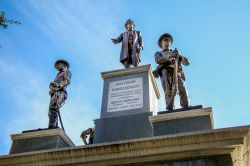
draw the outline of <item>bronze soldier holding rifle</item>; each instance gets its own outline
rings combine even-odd
[[[162,50],[155,53],[155,62],[158,64],[157,69],[154,73],[156,76],[160,76],[162,85],[163,88],[165,93],[166,107],[167,110],[173,110],[174,106],[175,96],[178,93],[180,97],[180,105],[184,108],[189,107],[190,105],[189,101],[188,94],[184,81],[185,81],[185,76],[183,72],[181,64],[185,65],[186,66],[190,64],[189,60],[185,57],[180,54],[177,49],[173,50],[170,47],[173,42],[173,38],[170,34],[166,33],[159,37],[158,44]]]

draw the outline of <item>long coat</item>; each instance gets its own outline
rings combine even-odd
[[[142,36],[140,31],[133,31],[133,40],[134,38],[133,45],[132,60],[132,64],[139,64],[140,60],[141,61],[140,57],[140,53],[138,52],[138,48],[141,47],[143,48],[143,43]],[[123,62],[129,56],[128,49],[128,43],[129,33],[128,31],[124,31],[126,32],[120,34],[120,36],[116,39],[115,44],[122,42],[122,44],[120,56],[120,62]]]

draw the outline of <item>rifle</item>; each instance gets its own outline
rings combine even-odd
[[[179,54],[177,48],[174,49],[176,50],[172,51],[177,54],[177,57],[175,58],[174,73],[174,81],[176,92],[177,95],[179,93],[178,84],[178,75],[179,61]]]
[[[58,108],[58,113],[61,126],[64,132],[65,132],[65,131],[61,117],[59,109]]]
[[[177,48],[174,48],[176,49],[172,52],[177,54],[177,56],[174,61],[174,69],[173,78],[174,86],[172,87],[171,95],[171,99],[172,99],[176,96],[172,94],[173,91],[176,90],[176,93],[174,94],[178,94],[179,93],[178,84],[178,75],[179,61],[179,54]],[[168,109],[168,104],[167,107]]]

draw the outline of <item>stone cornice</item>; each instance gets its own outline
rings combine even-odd
[[[206,116],[206,115],[210,116],[212,127],[213,128],[214,128],[214,124],[213,117],[212,108],[210,107],[206,108],[196,109],[193,110],[177,112],[162,114],[154,116],[150,116],[149,118],[152,123],[157,122],[169,120],[179,119],[193,117],[202,116]]]
[[[187,158],[195,156],[215,155],[224,154],[233,154],[233,153],[237,147],[245,147],[243,155],[248,153],[249,145],[249,136],[250,126],[243,126],[239,127],[220,129],[215,129],[191,132],[162,136],[131,140],[100,144],[58,149],[24,153],[12,155],[2,156],[0,158],[0,165],[16,165],[20,166],[24,165],[29,166],[40,165],[38,166],[49,165],[98,165],[125,164],[150,161],[165,160],[169,160]]]
[[[68,145],[75,146],[74,144],[69,137],[65,134],[63,130],[59,128],[56,129],[44,130],[34,132],[30,132],[18,134],[15,134],[11,135],[11,139],[14,141],[25,139],[41,137],[50,136],[60,136]]]

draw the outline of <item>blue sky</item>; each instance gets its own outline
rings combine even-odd
[[[144,49],[142,53],[142,64],[151,64],[155,69],[154,54],[158,50],[157,41],[160,35],[167,32],[172,34],[174,38],[173,48],[177,47],[182,54],[190,59],[191,65],[184,68],[187,79],[186,83],[192,105],[202,105],[206,107],[213,107],[213,111],[216,128],[245,125],[249,124],[250,111],[248,107],[250,88],[248,84],[250,80],[249,70],[250,54],[250,1],[243,1],[223,0],[219,1],[213,0],[208,1],[194,0],[187,1],[181,0],[172,1],[166,0],[153,1],[129,0],[124,1],[116,0],[69,0],[27,0],[23,1],[11,0],[0,0],[0,9],[5,11],[7,17],[22,21],[22,25],[12,26],[5,30],[0,29],[0,83],[0,155],[7,154],[11,145],[10,134],[19,133],[25,130],[47,127],[48,119],[47,114],[49,101],[48,86],[57,73],[53,66],[56,59],[66,59],[71,63],[72,81],[68,89],[69,97],[61,112],[67,134],[78,145],[83,145],[79,136],[82,130],[93,126],[93,120],[99,118],[100,113],[103,81],[101,77],[100,72],[118,69],[123,67],[119,62],[120,45],[113,45],[109,39],[117,36],[124,31],[124,23],[129,17],[135,21],[137,30],[141,31],[144,39]],[[164,99],[162,96],[159,101],[159,111],[165,110]],[[158,79],[158,85],[163,97],[163,92]]]

